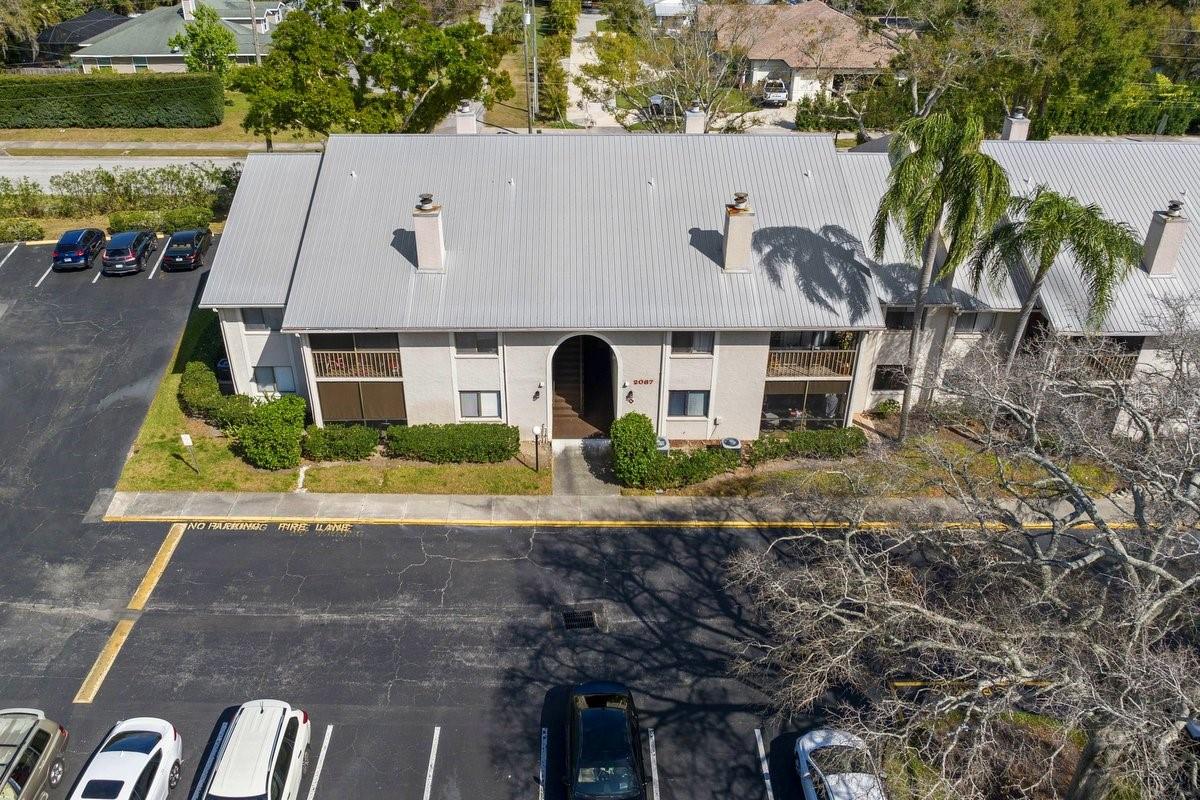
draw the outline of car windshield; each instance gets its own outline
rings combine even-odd
[[[579,795],[586,797],[624,797],[637,790],[637,782],[626,711],[615,708],[588,708],[580,711],[578,740],[579,746],[576,788]]]
[[[109,247],[106,252],[112,256],[122,256],[127,254],[127,248],[117,248]]]
[[[136,239],[138,234],[135,232],[129,232],[114,236],[110,241],[111,246],[118,247],[129,247]]]
[[[115,735],[104,747],[102,752],[134,752],[144,754],[149,754],[162,738],[158,733],[146,731],[126,731]]]
[[[214,795],[212,794],[206,794],[204,800],[267,800],[267,795],[257,795],[255,796],[234,798]]]
[[[173,251],[189,251],[192,247],[195,239],[194,234],[190,233],[184,234],[177,234],[169,241],[168,250]]]
[[[823,775],[830,775],[853,773],[872,774],[873,770],[868,754],[861,748],[835,745],[821,748],[810,753],[810,760]]]
[[[58,243],[61,246],[74,246],[80,243],[84,235],[84,231],[69,231],[63,234]]]
[[[80,796],[86,800],[115,800],[120,794],[123,786],[123,782],[114,780],[91,780],[84,787]]]

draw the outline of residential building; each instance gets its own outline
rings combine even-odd
[[[892,40],[877,32],[867,30],[860,21],[829,6],[820,0],[807,0],[796,4],[742,5],[717,4],[701,6],[697,14],[699,29],[713,33],[719,49],[731,52],[746,62],[745,83],[755,87],[768,79],[784,81],[792,101],[828,94],[849,82],[883,73],[896,53]]]
[[[230,58],[240,64],[255,63],[256,43],[259,52],[264,55],[270,50],[272,27],[281,21],[287,9],[284,2],[268,0],[256,3],[252,15],[250,0],[183,0],[179,5],[157,7],[131,18],[120,26],[93,36],[82,42],[71,57],[86,72],[98,71],[133,72],[149,71],[164,72],[181,72],[186,70],[184,53],[170,45],[171,38],[182,32],[186,23],[194,19],[198,4],[208,6],[218,13],[222,23],[234,33],[237,40],[237,51]]]
[[[661,435],[676,440],[751,439],[770,431],[842,425],[902,389],[917,268],[893,235],[880,262],[869,257],[865,243],[890,169],[887,154],[838,154],[827,136],[743,137],[686,135],[628,137],[332,136],[323,155],[257,154],[249,157],[200,306],[218,312],[237,392],[255,395],[295,392],[308,398],[315,422],[508,422],[530,439],[535,425],[557,439],[603,435],[614,417],[632,410],[647,414]],[[1068,144],[988,141],[984,147],[1007,167],[1016,190],[1046,182],[1098,203],[1146,237],[1159,193],[1200,182],[1200,147],[1174,144]],[[1024,281],[971,287],[965,271],[931,291],[917,375],[926,400],[941,374],[989,335],[1005,341],[1015,327]],[[1127,338],[1138,358],[1153,356],[1154,296],[1200,288],[1200,241],[1185,223],[1167,222],[1154,274],[1135,274],[1122,289],[1102,333]],[[1082,333],[1079,282],[1064,259],[1045,288],[1044,323],[1068,336]]]
[[[87,40],[100,35],[130,21],[129,17],[98,8],[41,30],[37,37],[37,61],[43,63],[50,63],[66,59]]]

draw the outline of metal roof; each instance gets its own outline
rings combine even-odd
[[[297,154],[252,154],[247,158],[203,295],[203,306],[208,307],[284,306],[297,252],[304,233],[307,211],[321,160],[320,153]]]
[[[1098,204],[1108,217],[1130,224],[1144,242],[1153,212],[1185,193],[1194,197],[1200,190],[1200,145],[1162,142],[1019,142],[987,141],[983,148],[1007,170],[1014,193],[1028,194],[1043,183],[1060,192],[1070,193],[1083,202]],[[1157,299],[1164,296],[1186,296],[1200,291],[1200,221],[1192,220],[1183,242],[1174,275],[1150,277],[1144,269],[1135,268],[1116,293],[1113,305],[1100,330],[1111,335],[1151,335],[1157,332],[1156,322],[1163,310]],[[1088,299],[1072,257],[1063,254],[1054,265],[1041,291],[1041,306],[1056,330],[1068,333],[1084,332]]]
[[[120,26],[95,35],[81,43],[81,48],[72,54],[72,58],[128,56],[175,56],[182,60],[183,54],[170,46],[169,41],[174,35],[183,32],[185,23],[180,5],[156,7],[129,20]],[[234,34],[238,44],[236,55],[252,55],[254,51],[254,34],[249,24],[242,24],[222,18],[222,24]],[[261,32],[258,36],[260,49],[263,54],[269,51],[271,43],[271,32]],[[228,10],[218,4],[214,9],[223,14]],[[248,10],[244,16],[249,17]]]
[[[346,135],[329,137],[285,312],[285,330],[636,329],[814,329],[882,327],[874,279],[859,256],[863,241],[850,195],[864,190],[848,185],[828,136],[376,136]],[[247,225],[241,215],[269,203],[294,225],[300,186],[271,188],[243,180],[203,304],[248,304],[222,272],[250,268],[245,247],[279,255],[291,239],[267,225]],[[752,270],[744,274],[725,274],[721,268],[725,207],[735,191],[747,191],[757,215]],[[421,192],[431,192],[443,207],[447,263],[446,274],[417,273],[411,211]],[[264,234],[258,244],[241,242],[250,227]],[[259,293],[278,299],[281,280]]]

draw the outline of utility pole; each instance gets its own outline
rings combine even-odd
[[[531,93],[530,70],[529,29],[532,19],[532,15],[525,5],[526,0],[522,0],[523,6],[523,45],[524,59],[526,103],[527,111],[527,133],[533,134],[533,102]]]
[[[261,67],[262,62],[259,35],[258,23],[255,4],[254,0],[249,0],[249,5],[251,18],[252,36],[256,65]],[[269,152],[273,150],[273,142],[271,134],[268,132],[265,137],[266,148]]]
[[[535,116],[539,110],[539,99],[538,88],[539,82],[538,59],[538,29],[536,13],[536,0],[530,0],[530,5],[531,35],[533,42],[533,90],[532,92],[533,102],[531,110]]]

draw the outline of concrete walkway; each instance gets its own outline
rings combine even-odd
[[[620,494],[620,488],[611,474],[611,446],[607,440],[583,440],[579,442],[567,442],[556,439],[554,446],[553,490],[554,496],[616,496]]]
[[[619,130],[624,130],[613,114],[602,103],[585,101],[582,91],[576,83],[576,78],[582,78],[580,65],[597,62],[596,55],[588,40],[591,35],[596,32],[597,23],[605,17],[601,15],[584,13],[579,15],[569,57],[564,63],[568,77],[568,94],[569,100],[568,121],[588,128],[613,128]]]

